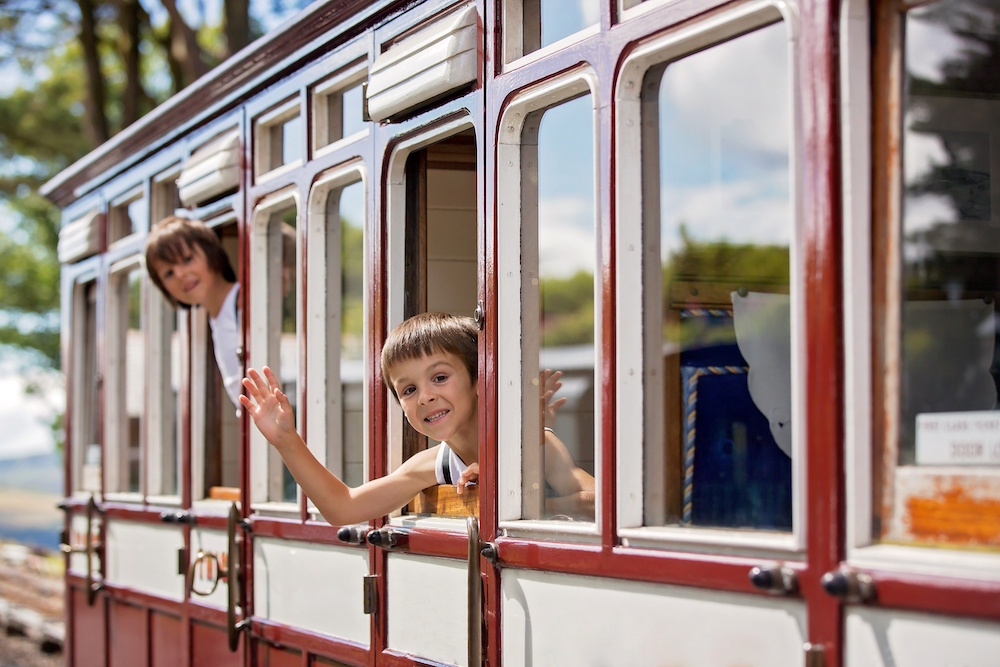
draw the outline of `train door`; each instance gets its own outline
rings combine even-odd
[[[845,147],[852,159],[845,159],[845,317],[847,346],[847,526],[845,563],[826,580],[827,590],[844,602],[844,665],[993,665],[1000,654],[1000,452],[996,444],[1000,433],[997,304],[1000,294],[1000,213],[997,182],[1000,79],[995,61],[1000,42],[1000,3],[957,0],[908,4],[894,1],[846,4],[843,57]]]
[[[479,297],[478,237],[482,215],[480,200],[479,144],[470,116],[460,112],[429,130],[395,144],[388,159],[389,184],[387,189],[388,229],[387,245],[388,313],[387,330],[416,313],[441,311],[469,317],[474,315]],[[479,606],[470,601],[480,590],[478,549],[473,560],[474,579],[470,579],[468,532],[478,525],[478,497],[475,486],[459,497],[453,485],[428,489],[368,538],[381,546],[375,571],[383,594],[380,626],[384,644],[376,664],[392,664],[404,654],[438,663],[468,665],[470,641],[478,645]],[[392,470],[417,452],[437,444],[416,433],[405,423],[400,408],[389,398],[387,407],[388,469]]]

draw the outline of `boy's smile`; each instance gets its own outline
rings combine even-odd
[[[407,420],[417,431],[435,440],[447,442],[464,460],[469,461],[465,456],[475,457],[478,438],[478,396],[477,387],[459,357],[449,352],[434,352],[428,355],[398,362],[390,369],[392,382]],[[466,446],[471,446],[472,451],[467,451]]]

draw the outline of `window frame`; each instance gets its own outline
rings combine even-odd
[[[150,213],[149,204],[146,194],[144,185],[139,185],[112,199],[108,207],[106,234],[108,248],[118,247],[128,241],[148,232],[149,228]],[[129,205],[141,200],[145,201],[145,226],[137,225],[128,214]],[[125,216],[131,223],[132,229],[130,233],[118,235],[112,233],[118,231],[123,211]]]
[[[525,53],[524,48],[524,0],[501,0],[500,17],[503,26],[499,51],[502,56],[500,64],[504,73],[544,58],[549,55],[588,38],[601,33],[601,18],[596,22],[551,43]],[[546,0],[534,0],[537,4],[539,27],[541,31],[541,3]],[[599,11],[604,11],[604,2],[599,2]]]
[[[69,287],[67,297],[69,308],[68,321],[61,330],[71,332],[70,358],[69,371],[71,375],[67,407],[70,413],[68,423],[69,458],[71,465],[68,475],[69,487],[66,496],[77,498],[103,495],[104,490],[103,469],[103,437],[104,423],[101,411],[101,387],[96,393],[92,391],[93,385],[98,384],[91,375],[88,381],[86,354],[88,347],[92,348],[94,373],[99,376],[102,365],[101,351],[98,343],[102,326],[99,270],[95,259],[85,261],[65,284]],[[97,489],[84,489],[84,467],[86,460],[86,447],[91,444],[98,445],[102,453],[102,461],[97,470]],[[87,289],[92,284],[95,291],[94,316],[94,341],[87,341]],[[84,442],[89,426],[93,426],[98,434],[97,443]],[[90,400],[98,403],[95,412],[96,424],[90,425]]]
[[[308,335],[305,340],[306,356],[315,362],[312,367],[324,369],[322,373],[307,373],[305,384],[307,405],[304,430],[309,448],[320,462],[339,478],[343,479],[343,407],[341,403],[342,387],[340,375],[340,331],[330,323],[340,322],[341,302],[341,274],[340,265],[341,235],[339,222],[331,224],[327,208],[328,197],[360,182],[364,191],[363,260],[364,284],[370,284],[368,217],[368,175],[366,166],[362,158],[354,158],[320,176],[315,182],[310,193],[306,225],[309,242],[305,250],[307,290],[305,308],[308,315]],[[369,389],[369,336],[363,336],[362,367],[363,422],[370,420]],[[368,482],[368,429],[363,429],[363,459],[364,479]],[[367,332],[370,322],[368,299],[363,298],[363,330]],[[310,498],[309,511],[318,512]]]
[[[303,330],[302,225],[304,221],[300,194],[297,188],[291,187],[262,198],[251,214],[249,222],[249,301],[248,305],[249,355],[246,367],[259,366],[270,357],[269,350],[272,343],[269,335],[268,316],[272,303],[272,295],[269,286],[269,226],[273,223],[272,216],[280,211],[294,206],[297,218],[296,231],[296,261],[295,278],[297,282],[296,325],[297,363],[297,404],[304,407],[307,395],[303,381],[302,346],[304,341]],[[299,513],[302,495],[301,487],[296,484],[296,501],[270,501],[272,476],[282,474],[282,459],[256,428],[249,428],[250,474],[249,498],[253,511],[283,514]],[[301,407],[296,416],[296,430],[302,435],[305,423]]]
[[[618,113],[614,120],[616,135],[615,211],[616,215],[616,312],[617,366],[616,475],[618,536],[625,545],[655,548],[678,548],[720,552],[737,546],[741,550],[802,556],[806,542],[806,439],[807,427],[805,341],[804,266],[805,231],[802,215],[802,185],[798,173],[803,151],[798,54],[799,31],[795,12],[782,2],[765,1],[749,3],[685,29],[646,41],[630,53],[623,63],[614,93]],[[636,257],[636,248],[647,254],[645,228],[651,224],[643,215],[643,161],[629,157],[643,154],[642,95],[645,74],[649,69],[779,22],[785,23],[789,46],[789,170],[792,225],[789,251],[790,264],[792,404],[793,442],[792,473],[792,532],[786,533],[749,529],[722,529],[687,526],[644,526],[644,504],[649,502],[644,457],[648,410],[645,404],[646,384],[652,381],[644,358],[652,343],[644,321],[648,294],[628,287],[645,283],[643,261]],[[658,234],[659,212],[654,213]]]
[[[258,184],[272,179],[301,167],[305,162],[307,154],[303,152],[298,158],[288,163],[275,164],[275,152],[280,154],[283,149],[283,137],[278,142],[273,135],[275,131],[280,132],[285,123],[298,117],[302,124],[302,149],[306,148],[305,139],[307,128],[306,116],[303,112],[300,96],[296,94],[253,119],[252,128],[254,148],[253,157],[254,175]]]
[[[105,335],[106,353],[104,359],[103,457],[104,499],[120,502],[143,502],[147,487],[146,475],[149,416],[149,393],[144,390],[139,428],[139,470],[138,491],[121,490],[126,473],[123,469],[123,435],[127,422],[122,418],[125,413],[125,394],[127,390],[127,367],[119,369],[118,365],[127,362],[126,341],[116,339],[120,334],[116,328],[116,322],[122,317],[122,306],[115,297],[116,281],[123,279],[128,281],[128,274],[137,269],[141,271],[140,293],[141,297],[140,324],[143,340],[143,363],[149,365],[149,281],[143,254],[136,254],[127,256],[111,263],[107,270],[107,279],[105,293]],[[120,357],[125,354],[124,362]]]
[[[319,158],[367,136],[370,131],[367,122],[363,129],[352,134],[329,140],[330,114],[332,110],[330,106],[331,98],[337,96],[341,98],[340,111],[342,128],[343,126],[343,110],[342,97],[344,92],[364,84],[368,79],[368,58],[364,57],[345,67],[339,72],[318,82],[310,88],[311,110],[310,121],[312,126],[311,137],[311,153],[313,159]],[[362,105],[367,99],[362,91]]]
[[[595,269],[602,269],[605,262],[600,240],[601,159],[601,120],[599,76],[588,64],[515,94],[497,123],[500,130],[496,146],[497,182],[497,313],[501,320],[505,313],[522,322],[522,232],[525,223],[522,218],[522,137],[528,115],[547,110],[586,95],[590,96],[593,113],[593,203],[596,250]],[[508,445],[498,448],[497,491],[498,528],[508,535],[563,539],[569,536],[575,541],[599,543],[602,533],[603,511],[603,462],[601,437],[603,417],[601,408],[602,360],[606,353],[602,344],[603,303],[601,282],[595,273],[594,318],[594,378],[594,443],[595,515],[593,523],[522,519],[523,447],[523,398],[521,388],[525,355],[520,336],[500,336],[497,341],[497,440]]]

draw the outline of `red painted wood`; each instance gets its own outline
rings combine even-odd
[[[877,597],[876,604],[881,607],[938,613],[1000,621],[1000,582],[967,580],[954,578],[931,577],[888,571],[867,571],[874,578]]]
[[[267,642],[256,642],[255,650],[256,654],[254,664],[265,665],[269,667],[301,667],[302,659],[302,652],[297,650],[273,645]]]
[[[387,649],[380,655],[378,664],[385,667],[410,667],[415,666],[438,667],[453,667],[448,663],[442,663],[418,656],[403,653]]]
[[[112,583],[105,583],[103,593],[114,601],[148,608],[174,616],[179,616],[183,609],[183,603],[173,599],[159,596]],[[71,575],[75,585],[85,586],[85,579],[76,575]]]
[[[254,618],[251,629],[253,636],[277,644],[296,647],[306,653],[320,655],[347,664],[361,666],[367,664],[369,657],[367,646],[344,640],[338,639],[269,621]]]
[[[174,667],[184,664],[183,641],[182,643],[183,626],[181,618],[156,612],[150,612],[150,645],[151,667]]]
[[[109,667],[140,667],[148,664],[149,640],[146,619],[146,611],[141,607],[118,601],[109,600],[109,623],[108,632],[109,654]]]
[[[100,593],[93,607],[87,605],[87,594],[84,589],[70,585],[68,591],[71,602],[71,611],[73,618],[73,629],[72,642],[69,646],[68,657],[73,667],[107,667],[107,648],[106,597]]]
[[[236,652],[229,652],[226,630],[220,627],[214,627],[198,622],[191,622],[192,667],[239,667],[244,664],[244,651],[245,641],[241,642]]]

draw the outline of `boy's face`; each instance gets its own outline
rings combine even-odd
[[[208,264],[207,258],[203,250],[198,245],[189,245],[184,247],[180,260],[172,265],[154,261],[152,268],[158,275],[167,292],[178,302],[189,305],[202,305],[217,286],[218,282],[223,280],[221,276],[212,271]]]
[[[478,438],[478,387],[469,375],[465,365],[457,355],[447,352],[434,352],[432,354],[398,362],[388,369],[392,383],[408,421],[415,430],[435,440],[454,442],[455,438]]]

